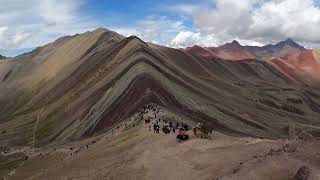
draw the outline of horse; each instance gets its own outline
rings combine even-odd
[[[211,135],[213,130],[213,127],[207,124],[205,124],[197,123],[195,127],[194,126],[193,130],[195,137],[205,139],[211,139]]]

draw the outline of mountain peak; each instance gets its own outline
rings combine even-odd
[[[237,48],[241,47],[240,43],[238,41],[234,40],[230,43],[227,43],[219,47],[228,48]]]
[[[239,45],[240,47],[240,43],[238,41],[234,40],[233,40],[231,44],[235,45]]]
[[[292,39],[290,38],[285,39],[287,40],[281,41],[274,46],[282,47],[286,45],[287,45],[297,48],[301,50],[305,50],[305,48],[297,43]]]
[[[111,31],[103,27],[100,27],[96,29],[95,28],[94,32],[97,31],[107,31],[105,32],[109,31]]]
[[[288,38],[284,41],[288,43],[296,43],[292,40],[294,39]]]

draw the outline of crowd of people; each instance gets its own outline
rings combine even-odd
[[[187,131],[188,131],[189,128],[188,125],[181,123],[180,125],[178,122],[174,123],[172,122],[168,122],[165,120],[163,120],[161,131],[165,134],[175,133],[178,129],[182,128]],[[149,131],[151,131],[151,126],[153,123],[153,132],[155,133],[159,133],[160,131],[160,124],[161,120],[159,119],[154,123],[150,122],[146,123],[149,127]]]
[[[184,128],[187,132],[189,129],[188,125],[181,123],[179,125],[179,122],[172,122],[172,120],[162,119],[161,118],[159,114],[160,112],[160,108],[158,105],[152,104],[148,104],[150,105],[145,105],[138,113],[139,120],[141,121],[145,120],[144,121],[150,132],[153,130],[154,133],[159,134],[161,129],[164,134],[166,134],[175,133],[177,129],[182,128]],[[145,115],[146,114],[149,116],[145,117]]]

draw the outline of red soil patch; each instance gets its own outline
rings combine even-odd
[[[211,51],[205,48],[203,48],[199,46],[195,45],[196,46],[189,47],[185,50],[187,53],[195,55],[199,55],[204,57],[208,57],[211,58],[216,57]]]
[[[269,61],[281,71],[285,74],[298,82],[302,83],[303,84],[312,84],[316,83],[319,79],[320,73],[320,64],[318,60],[315,57],[312,50],[307,50],[297,55],[293,55],[285,59],[278,58],[274,58]]]

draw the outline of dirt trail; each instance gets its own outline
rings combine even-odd
[[[37,118],[37,120],[34,126],[33,135],[33,141],[32,145],[33,143],[33,149],[35,147],[35,143],[36,135],[37,127],[39,123],[41,115],[41,114],[44,108],[41,108],[38,113]]]

